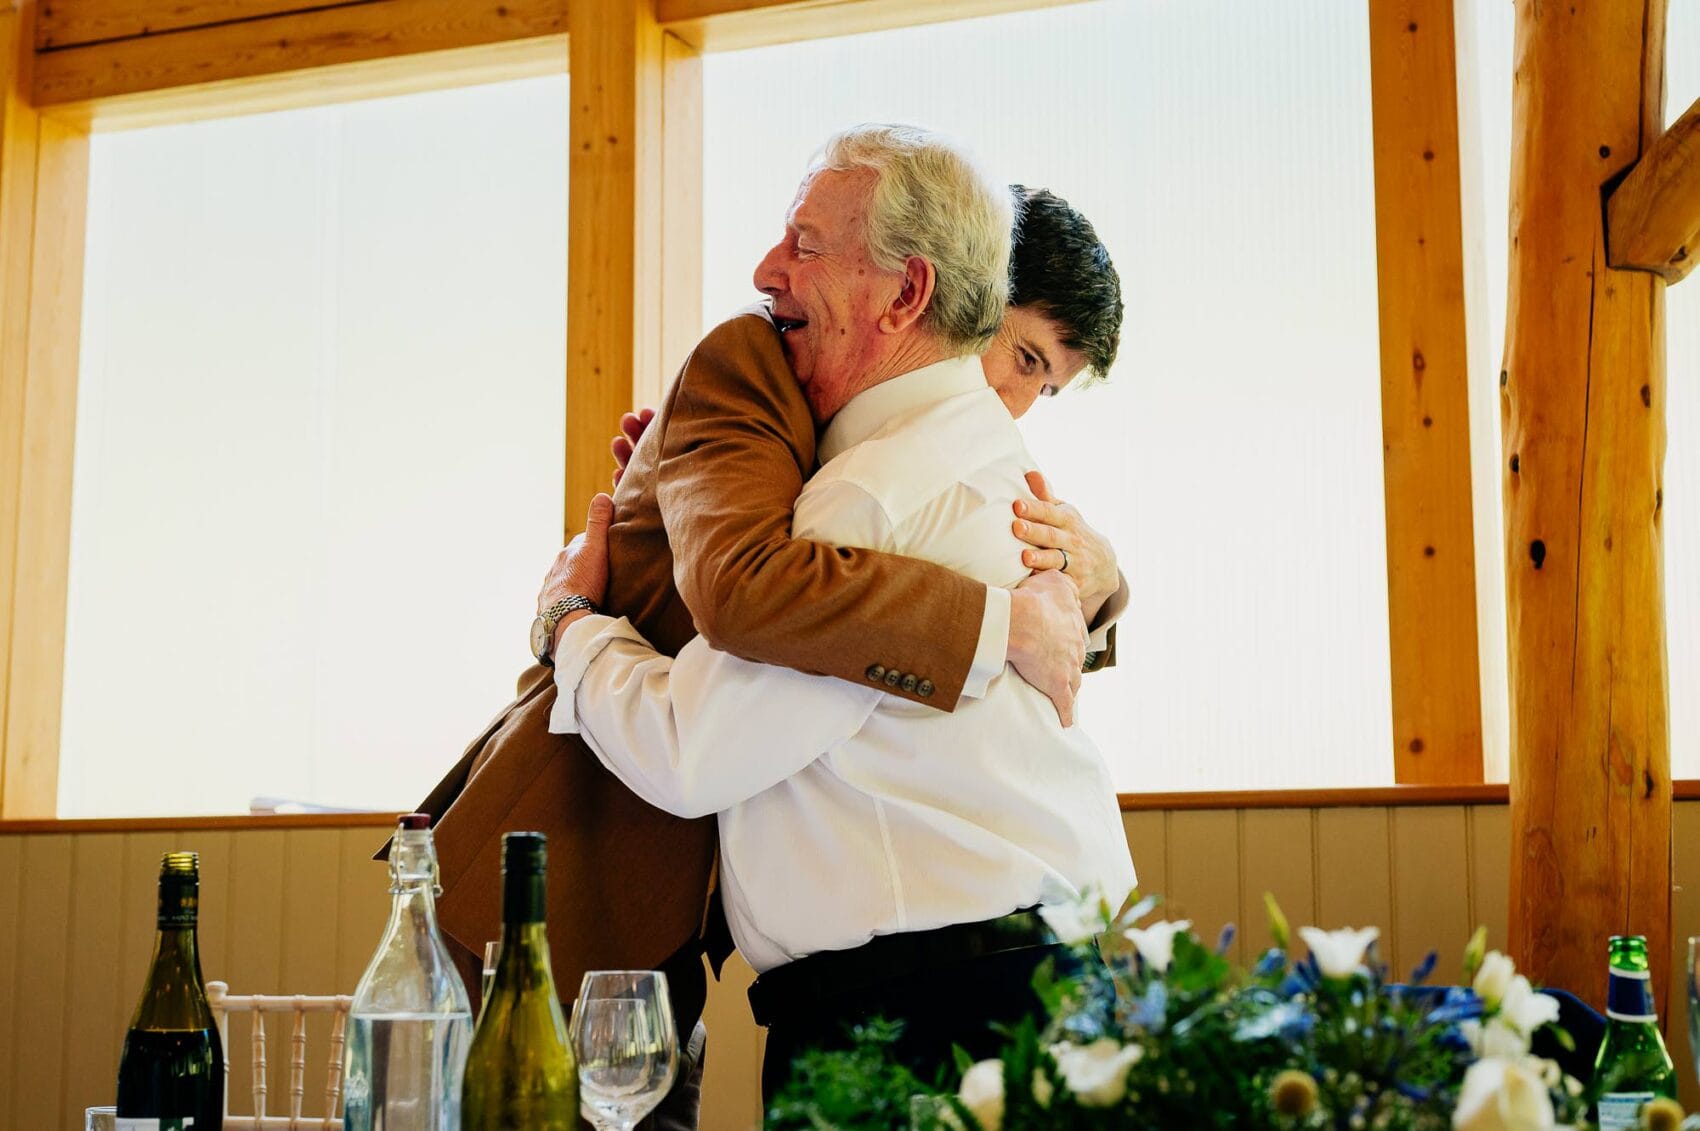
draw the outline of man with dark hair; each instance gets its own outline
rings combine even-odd
[[[1013,235],[1009,306],[997,337],[981,359],[989,382],[1015,417],[1020,417],[1038,396],[1053,396],[1084,370],[1089,382],[1105,380],[1116,356],[1124,309],[1118,276],[1107,252],[1087,218],[1049,190],[1013,185],[1017,219]]]

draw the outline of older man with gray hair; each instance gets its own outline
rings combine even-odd
[[[884,693],[887,686],[929,692],[916,675],[870,665],[864,686],[741,660],[698,638],[672,659],[655,651],[627,621],[576,611],[557,628],[554,731],[582,734],[606,767],[646,802],[684,817],[717,813],[726,908],[736,944],[760,974],[750,1000],[769,1031],[763,1090],[772,1094],[800,1049],[841,1039],[844,1024],[878,1014],[905,1021],[900,1055],[929,1073],[958,1044],[978,1053],[996,1041],[986,1026],[1036,1009],[1029,979],[1053,950],[1035,909],[1094,890],[1119,903],[1135,880],[1108,771],[1090,739],[998,659],[949,715]],[[932,560],[1004,592],[1027,576],[1007,518],[1034,461],[975,356],[995,333],[1007,299],[1011,197],[953,145],[921,129],[864,125],[833,137],[804,179],[778,242],[755,271],[821,434],[821,467],[796,501],[793,536]],[[610,505],[599,496],[583,543],[564,560],[563,591],[598,601],[606,568],[599,541]]]

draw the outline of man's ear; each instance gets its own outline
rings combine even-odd
[[[902,332],[917,323],[930,304],[936,281],[936,271],[929,261],[919,256],[909,256],[905,262],[899,290],[888,306],[879,323],[880,329],[888,334]]]

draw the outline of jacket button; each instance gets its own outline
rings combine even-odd
[[[897,687],[900,683],[903,677],[903,673],[894,669],[886,672],[883,682],[889,687]]]
[[[886,668],[882,665],[876,663],[870,666],[866,671],[866,677],[869,681],[876,682],[880,682],[884,677],[886,673]]]
[[[921,680],[916,689],[917,693],[924,698],[931,697],[935,689],[934,684],[929,680]]]
[[[918,681],[915,675],[911,674],[906,674],[901,681],[901,688],[906,692],[915,692],[917,689]]]

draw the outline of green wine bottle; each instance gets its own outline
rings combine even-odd
[[[511,832],[503,836],[503,946],[489,997],[478,1019],[466,1065],[462,1097],[462,1123],[465,1131],[572,1131],[580,1125],[577,1070],[552,975],[545,931],[545,836],[532,832]]]
[[[124,1041],[117,1086],[117,1127],[124,1131],[205,1131],[221,1128],[224,1102],[224,1060],[220,1037],[206,999],[197,950],[198,858],[194,852],[166,853],[161,862],[156,942],[146,984]]]
[[[1651,992],[1645,937],[1639,936],[1613,936],[1609,941],[1609,979],[1606,1030],[1595,1063],[1593,1094],[1595,1098],[1595,1121],[1600,1131],[1617,1131],[1640,1127],[1640,1108],[1656,1097],[1676,1098],[1677,1086],[1676,1071],[1659,1032]]]

